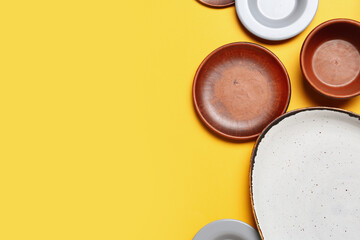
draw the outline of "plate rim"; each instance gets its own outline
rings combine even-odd
[[[202,227],[201,228],[195,235],[192,240],[196,240],[199,236],[199,234],[202,234],[205,230],[206,232],[207,228],[211,226],[212,225],[220,223],[229,223],[229,222],[238,224],[252,230],[256,232],[258,232],[255,228],[250,225],[249,224],[239,220],[234,219],[230,219],[228,218],[226,219],[221,219],[213,221],[209,223],[208,223]]]
[[[264,240],[264,239],[261,228],[258,221],[254,206],[253,193],[253,183],[252,178],[254,167],[255,160],[257,153],[258,147],[260,143],[268,131],[274,126],[286,118],[297,114],[298,113],[308,111],[321,110],[325,110],[343,113],[356,118],[360,121],[360,114],[358,114],[354,112],[342,109],[333,107],[318,106],[316,107],[308,107],[296,109],[283,114],[270,123],[263,131],[258,138],[255,143],[252,151],[250,160],[249,177],[249,181],[250,199],[251,207],[255,222],[260,236],[262,240]]]
[[[247,12],[247,11],[251,12],[248,8],[248,0],[235,0],[235,6],[237,15],[240,21],[247,30],[256,36],[263,39],[273,41],[280,41],[289,39],[294,37],[298,35],[306,29],[311,23],[315,17],[318,10],[319,4],[319,0],[308,0],[309,7],[307,7],[305,11],[309,10],[307,9],[313,10],[307,19],[304,19],[302,23],[289,34],[286,32],[289,32],[289,28],[284,33],[280,34],[280,30],[284,28],[288,28],[294,26],[294,23],[282,28],[274,28],[266,27],[258,22],[252,18],[252,14]],[[274,33],[269,34],[263,32],[269,29]],[[261,29],[256,28],[251,25],[254,24],[259,25]]]
[[[196,99],[196,86],[199,75],[203,67],[207,62],[210,58],[218,52],[229,47],[238,45],[251,46],[266,52],[274,58],[285,73],[286,75],[288,90],[288,96],[285,107],[282,110],[280,116],[284,114],[287,110],[290,103],[292,93],[291,84],[290,78],[287,70],[285,66],[277,56],[270,50],[258,44],[249,42],[233,42],[221,46],[217,48],[205,57],[197,69],[194,78],[192,88],[192,93],[193,103],[197,114],[200,118],[203,123],[212,131],[222,137],[229,140],[236,141],[245,141],[254,139],[258,137],[264,129],[263,129],[258,133],[252,135],[242,136],[236,136],[227,134],[217,129],[209,123],[206,119],[201,113],[199,106]]]

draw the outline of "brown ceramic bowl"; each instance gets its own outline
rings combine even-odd
[[[300,56],[300,60],[301,68],[305,78],[314,89],[327,96],[335,98],[349,98],[360,94],[360,23],[356,21],[347,19],[335,19],[323,23],[316,27],[307,37],[303,44]]]
[[[233,5],[235,1],[233,0],[197,0],[200,2],[204,4],[205,5],[212,7],[218,8],[225,7]]]
[[[198,115],[205,125],[214,132],[221,136],[231,140],[248,140],[256,138],[267,125],[276,118],[284,113],[287,109],[291,94],[289,77],[285,68],[281,62],[272,52],[265,48],[255,44],[243,42],[237,42],[220,47],[207,56],[200,65],[195,75],[193,86],[193,99],[195,108]]]

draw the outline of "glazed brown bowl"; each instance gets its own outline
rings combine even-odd
[[[348,98],[360,95],[360,23],[356,21],[348,19],[334,19],[323,23],[318,26],[308,35],[303,44],[300,56],[301,69],[306,80],[315,90],[327,96],[334,98]]]
[[[291,94],[289,76],[284,66],[278,58],[269,50],[261,46],[252,43],[242,42],[238,42],[222,46],[214,51],[203,60],[196,73],[193,84],[193,100],[196,111],[199,117],[206,126],[214,132],[224,138],[237,141],[255,139],[267,125],[273,120],[284,113],[288,106]]]

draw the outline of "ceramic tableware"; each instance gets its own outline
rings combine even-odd
[[[197,0],[200,2],[208,6],[213,7],[225,7],[230,6],[234,4],[234,0]]]
[[[195,76],[193,86],[193,97],[194,105],[199,117],[207,127],[219,135],[228,139],[237,140],[247,140],[256,138],[265,127],[273,120],[285,112],[287,108],[290,98],[290,82],[286,69],[278,58],[271,52],[267,49],[256,44],[241,42],[237,42],[220,47],[207,56],[198,69]]]
[[[319,1],[317,0],[236,0],[235,3],[237,14],[244,27],[248,29],[250,32],[259,37],[268,40],[284,40],[295,36],[302,32],[311,22],[315,15],[317,10]]]
[[[208,224],[201,229],[195,236],[192,240],[261,240],[259,235],[257,231],[249,225],[243,222],[237,220],[227,219],[222,220],[218,220]]]
[[[318,107],[296,110],[281,116],[270,124],[259,137],[253,151],[250,181],[251,179],[251,196],[252,204],[259,230],[264,240],[270,240],[289,239],[293,240],[316,239],[358,239],[360,235],[360,133],[360,115],[339,109]]]
[[[349,98],[360,94],[360,23],[356,21],[348,19],[334,19],[321,24],[310,33],[304,42],[301,52],[300,62],[302,71],[307,82],[317,91],[327,96],[335,98]]]

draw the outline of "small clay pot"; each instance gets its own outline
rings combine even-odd
[[[360,95],[360,23],[356,21],[348,19],[335,19],[323,23],[316,27],[307,37],[303,44],[300,56],[301,69],[305,78],[314,89],[327,96],[334,98],[348,98]]]

